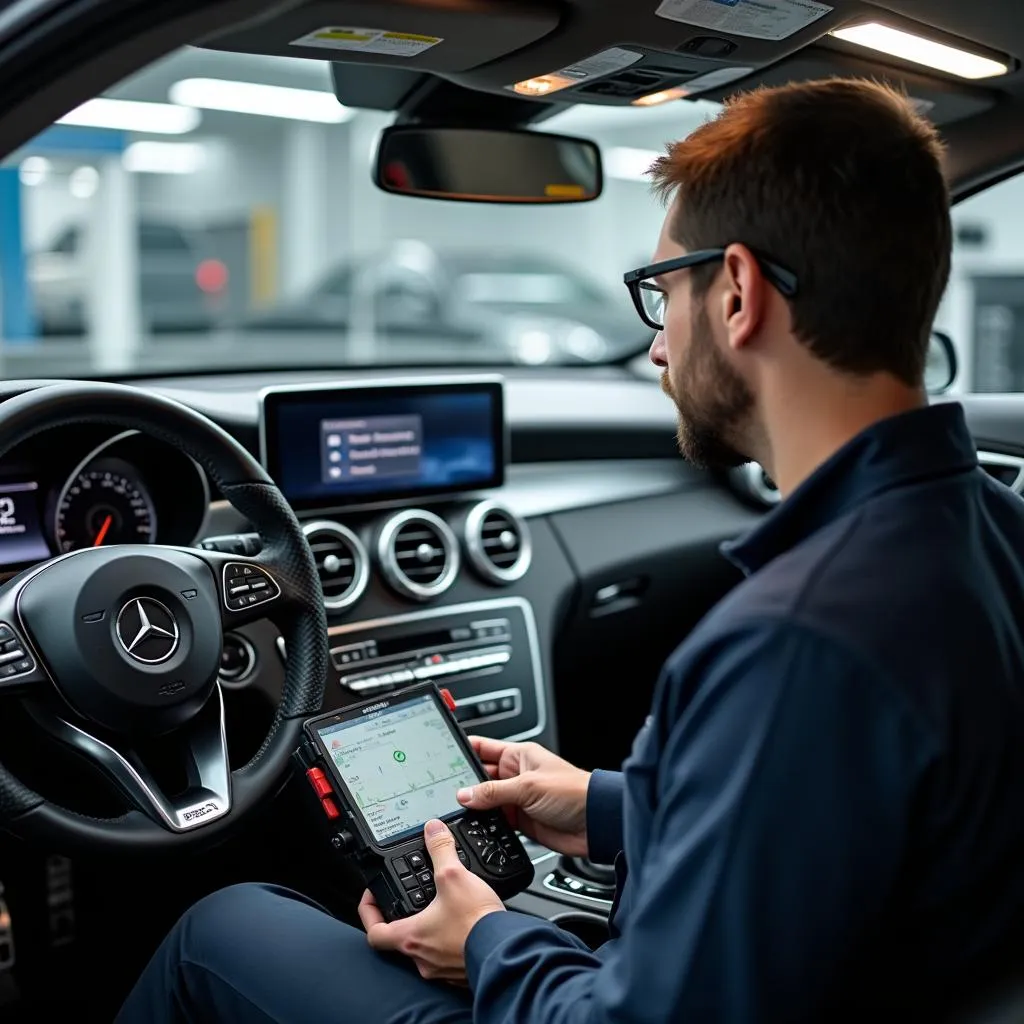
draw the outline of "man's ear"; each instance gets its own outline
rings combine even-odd
[[[758,332],[765,314],[767,284],[757,261],[749,249],[741,244],[732,244],[726,250],[724,261],[724,276],[725,290],[723,294],[724,318],[730,347],[736,350],[745,347]]]

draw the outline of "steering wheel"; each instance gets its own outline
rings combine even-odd
[[[58,849],[158,851],[201,843],[223,835],[280,786],[300,737],[302,719],[320,710],[328,665],[325,613],[316,565],[294,513],[257,461],[232,437],[209,420],[174,401],[122,385],[77,383],[42,386],[0,403],[0,455],[44,429],[83,424],[107,424],[157,437],[195,459],[228,502],[247,518],[264,542],[259,556],[247,557],[197,549],[155,545],[98,547],[62,554],[17,575],[0,588],[0,694],[16,694],[37,723],[103,770],[128,799],[131,809],[117,818],[95,818],[64,808],[36,793],[0,764],[0,828]],[[270,732],[250,763],[232,772],[229,764],[222,697],[217,679],[224,631],[261,618],[270,619],[281,631],[287,650],[285,683]],[[188,787],[182,792],[165,793],[140,754],[155,737],[175,753]]]

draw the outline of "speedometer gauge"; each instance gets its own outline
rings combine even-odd
[[[129,465],[119,460],[110,459],[88,465],[67,483],[58,500],[55,522],[55,536],[60,552],[66,552],[83,548],[126,543],[154,543],[156,535],[156,517],[151,498],[143,485],[134,476]]]

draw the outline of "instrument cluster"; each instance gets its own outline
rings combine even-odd
[[[13,450],[0,464],[0,573],[11,573],[56,555],[92,546],[132,543],[192,544],[200,533],[211,502],[206,476],[194,461],[168,444],[133,431],[114,432],[110,428],[78,427],[52,429]]]

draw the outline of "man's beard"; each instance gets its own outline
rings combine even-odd
[[[679,373],[680,389],[674,387],[667,370],[662,375],[661,388],[675,403],[679,416],[677,436],[680,452],[686,460],[700,468],[733,468],[750,460],[735,447],[737,437],[754,404],[754,397],[746,384],[715,347],[709,317],[702,306],[694,315],[688,353]]]

